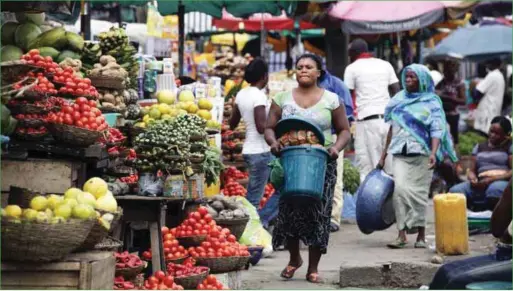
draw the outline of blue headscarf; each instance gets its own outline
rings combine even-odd
[[[458,160],[447,126],[446,119],[441,100],[435,93],[434,84],[429,71],[424,65],[412,64],[404,69],[401,76],[401,82],[404,89],[405,85],[406,73],[410,71],[416,74],[419,83],[418,92],[409,92],[405,89],[396,94],[390,101],[385,110],[385,121],[394,121],[416,139],[424,148],[427,152],[431,152],[431,138],[440,138],[440,145],[436,154],[438,162],[443,160],[446,155],[454,162]]]

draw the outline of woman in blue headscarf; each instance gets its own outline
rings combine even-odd
[[[425,248],[425,214],[429,196],[430,184],[432,180],[433,170],[437,162],[441,162],[447,155],[452,161],[457,161],[457,159],[450,136],[447,129],[445,116],[441,100],[434,92],[434,84],[429,71],[424,65],[412,64],[403,70],[401,78],[403,89],[392,98],[385,110],[385,121],[391,124],[386,144],[377,168],[383,168],[387,154],[393,155],[393,173],[395,184],[393,199],[397,226],[399,231],[398,238],[392,243],[388,244],[388,248],[403,248],[407,243],[407,231],[419,230],[414,248]]]

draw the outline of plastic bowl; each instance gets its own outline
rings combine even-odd
[[[110,127],[114,127],[116,124],[117,119],[120,114],[118,113],[104,113],[103,115],[107,123]]]
[[[257,264],[260,260],[262,258],[262,254],[264,247],[260,246],[251,246],[253,247],[248,247],[248,251],[249,251],[251,255],[250,262],[253,266]]]

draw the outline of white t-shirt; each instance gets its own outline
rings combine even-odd
[[[505,81],[503,76],[499,69],[497,69],[488,73],[484,80],[480,81],[476,87],[476,89],[484,95],[479,103],[475,113],[475,117],[474,128],[484,133],[488,133],[491,121],[494,117],[501,115],[502,106],[504,97]]]
[[[399,82],[395,72],[391,64],[383,60],[376,58],[363,58],[355,61],[346,68],[344,76],[344,81],[347,87],[351,90],[355,90],[356,96],[356,108],[359,120],[372,115],[380,114],[384,114],[385,109],[390,99],[390,95],[388,89],[389,85]]]
[[[269,152],[270,148],[265,141],[263,134],[259,134],[256,127],[254,116],[254,108],[260,106],[266,106],[266,118],[270,108],[270,102],[265,94],[257,88],[251,86],[240,90],[236,97],[235,102],[239,109],[242,118],[245,122],[246,126],[246,136],[243,148],[243,154],[257,154]]]

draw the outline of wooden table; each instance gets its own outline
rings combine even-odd
[[[165,269],[166,265],[164,255],[161,229],[165,224],[167,204],[172,203],[183,203],[182,209],[184,208],[186,203],[195,202],[199,202],[191,199],[185,199],[173,197],[153,197],[134,195],[126,195],[124,196],[115,196],[118,203],[123,209],[123,222],[134,221],[144,221],[149,223],[150,238],[150,242],[152,254],[152,266],[153,272]],[[124,233],[126,228],[125,223],[121,223],[115,234],[116,238],[123,240]]]

